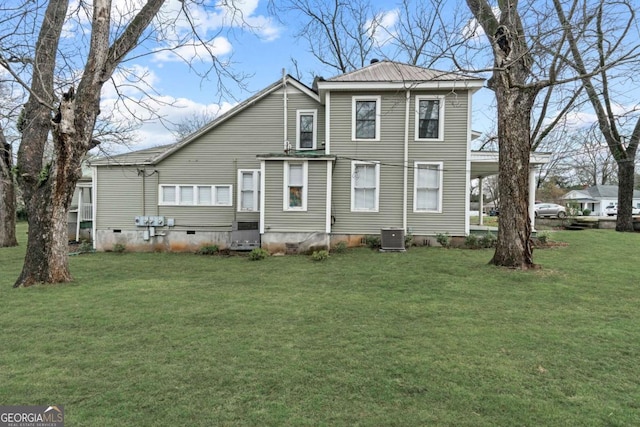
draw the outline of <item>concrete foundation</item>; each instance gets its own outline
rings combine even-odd
[[[116,244],[124,245],[127,251],[136,252],[194,252],[203,246],[208,245],[217,245],[221,250],[230,246],[230,232],[210,231],[204,231],[168,230],[160,228],[156,228],[154,236],[149,235],[148,240],[145,240],[145,234],[148,230],[144,228],[132,230],[97,230],[96,235],[96,251],[111,251]]]

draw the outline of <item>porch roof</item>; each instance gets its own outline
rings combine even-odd
[[[497,175],[499,171],[498,152],[490,151],[471,151],[470,159],[471,161],[471,179],[489,177],[487,176]],[[545,164],[550,161],[551,153],[539,153],[535,152],[530,154],[530,166],[537,166]]]

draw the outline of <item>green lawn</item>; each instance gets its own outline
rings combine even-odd
[[[0,405],[65,405],[67,426],[283,426],[632,426],[640,422],[640,290],[639,235],[598,230],[552,233],[554,240],[569,242],[568,246],[535,251],[535,260],[544,267],[536,271],[512,271],[486,265],[493,251],[431,248],[413,248],[406,253],[378,253],[363,247],[316,263],[303,256],[273,257],[254,263],[243,257],[210,257],[190,254],[93,254],[70,257],[74,283],[18,289],[11,287],[20,270],[24,248],[0,249]]]

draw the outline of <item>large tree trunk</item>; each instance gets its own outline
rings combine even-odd
[[[618,168],[618,205],[616,225],[616,231],[626,232],[630,232],[634,231],[632,213],[635,167],[633,160],[625,159],[617,160]]]
[[[525,269],[534,267],[531,240],[531,227],[528,210],[529,192],[529,167],[531,143],[530,136],[530,115],[535,95],[532,89],[510,88],[503,84],[506,80],[499,77],[493,81],[498,107],[499,165],[499,202],[500,214],[498,236],[495,253],[490,263],[500,266]]]
[[[0,128],[0,247],[10,247],[19,245],[16,238],[16,200],[15,183],[12,170],[13,164],[11,145],[6,142],[2,128]]]

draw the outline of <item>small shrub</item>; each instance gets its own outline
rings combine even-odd
[[[410,248],[412,245],[413,247],[413,235],[411,234],[406,234],[404,238],[404,247],[406,248]]]
[[[480,248],[480,242],[478,236],[474,234],[469,234],[465,239],[465,246],[468,248],[472,249],[476,249]]]
[[[446,248],[450,247],[451,241],[451,239],[449,233],[438,233],[436,236],[436,241],[442,246]]]
[[[314,261],[323,261],[327,260],[329,256],[329,252],[326,250],[320,250],[318,251],[314,251],[312,255],[311,254],[311,259]]]
[[[549,233],[545,232],[540,232],[537,234],[537,238],[540,244],[545,245],[549,242],[550,238],[550,237]]]
[[[589,216],[591,214],[591,210],[589,209],[584,209],[582,213],[583,213],[583,216]]]
[[[126,245],[119,243],[115,243],[117,244],[114,244],[112,251],[116,253],[122,253],[126,251]]]
[[[381,241],[379,236],[371,235],[367,235],[365,238],[365,243],[368,247],[372,249],[376,249],[380,247],[381,245]]]
[[[214,255],[219,253],[219,247],[216,245],[203,245],[203,246],[199,248],[196,252],[196,254],[201,255]]]
[[[492,233],[486,233],[486,234],[479,238],[479,246],[483,248],[490,248],[495,247],[497,240],[497,236]]]
[[[267,250],[260,248],[254,248],[249,254],[249,260],[254,261],[262,260],[269,256],[269,252]]]
[[[345,253],[348,247],[346,242],[342,241],[340,241],[332,248],[332,252],[334,252],[340,254]]]
[[[81,244],[78,247],[78,253],[90,253],[94,251],[91,243],[85,240],[83,240]]]

